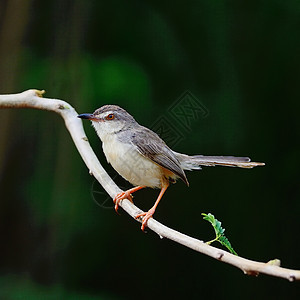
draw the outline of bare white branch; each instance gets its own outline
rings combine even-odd
[[[0,108],[32,108],[52,111],[58,113],[64,120],[67,128],[81,156],[90,172],[98,181],[113,199],[117,193],[122,191],[109,176],[101,165],[90,145],[84,131],[81,120],[77,118],[77,113],[73,107],[68,103],[64,101],[56,99],[42,98],[44,91],[32,90],[28,90],[18,94],[0,95]],[[183,234],[168,227],[151,218],[148,222],[148,228],[155,232],[162,238],[167,238],[201,253],[221,261],[232,265],[242,270],[245,274],[258,276],[261,273],[273,276],[284,278],[290,281],[300,280],[300,271],[279,267],[279,260],[272,260],[267,263],[253,261],[232,254],[228,252],[211,246],[201,241]],[[128,200],[124,199],[119,205],[133,218],[142,212],[141,210]]]

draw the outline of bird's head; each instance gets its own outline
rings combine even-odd
[[[90,120],[100,138],[103,140],[107,135],[117,133],[123,130],[125,130],[136,124],[135,120],[127,111],[120,107],[115,105],[106,105],[101,107],[91,114],[86,114],[88,113],[78,115],[78,117],[82,119],[86,119]]]

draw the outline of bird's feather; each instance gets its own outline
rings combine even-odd
[[[223,156],[211,156],[197,155],[191,156],[175,152],[174,153],[180,162],[182,168],[185,170],[200,169],[200,166],[214,166],[218,165],[223,166],[227,166],[245,168],[252,168],[258,166],[263,166],[265,163],[256,162],[252,162],[250,158],[248,157]]]
[[[188,185],[189,185],[188,181],[179,161],[174,153],[156,133],[145,127],[140,126],[133,131],[130,139],[132,144],[136,147],[140,154],[166,169],[172,172],[184,181]]]

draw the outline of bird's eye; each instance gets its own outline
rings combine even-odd
[[[110,114],[106,116],[105,119],[108,120],[113,120],[115,116],[113,115],[115,114]]]

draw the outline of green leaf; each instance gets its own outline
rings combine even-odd
[[[207,244],[211,244],[213,242],[217,241],[227,248],[230,252],[236,255],[238,255],[233,248],[227,237],[224,235],[225,229],[221,227],[221,222],[216,219],[211,213],[205,214],[206,213],[202,213],[204,221],[205,220],[206,220],[211,223],[214,229],[216,237],[212,240],[207,242]]]
[[[220,237],[218,241],[224,246],[233,254],[238,255],[236,251],[235,251],[231,245],[231,244],[226,236],[225,237],[224,235]]]

